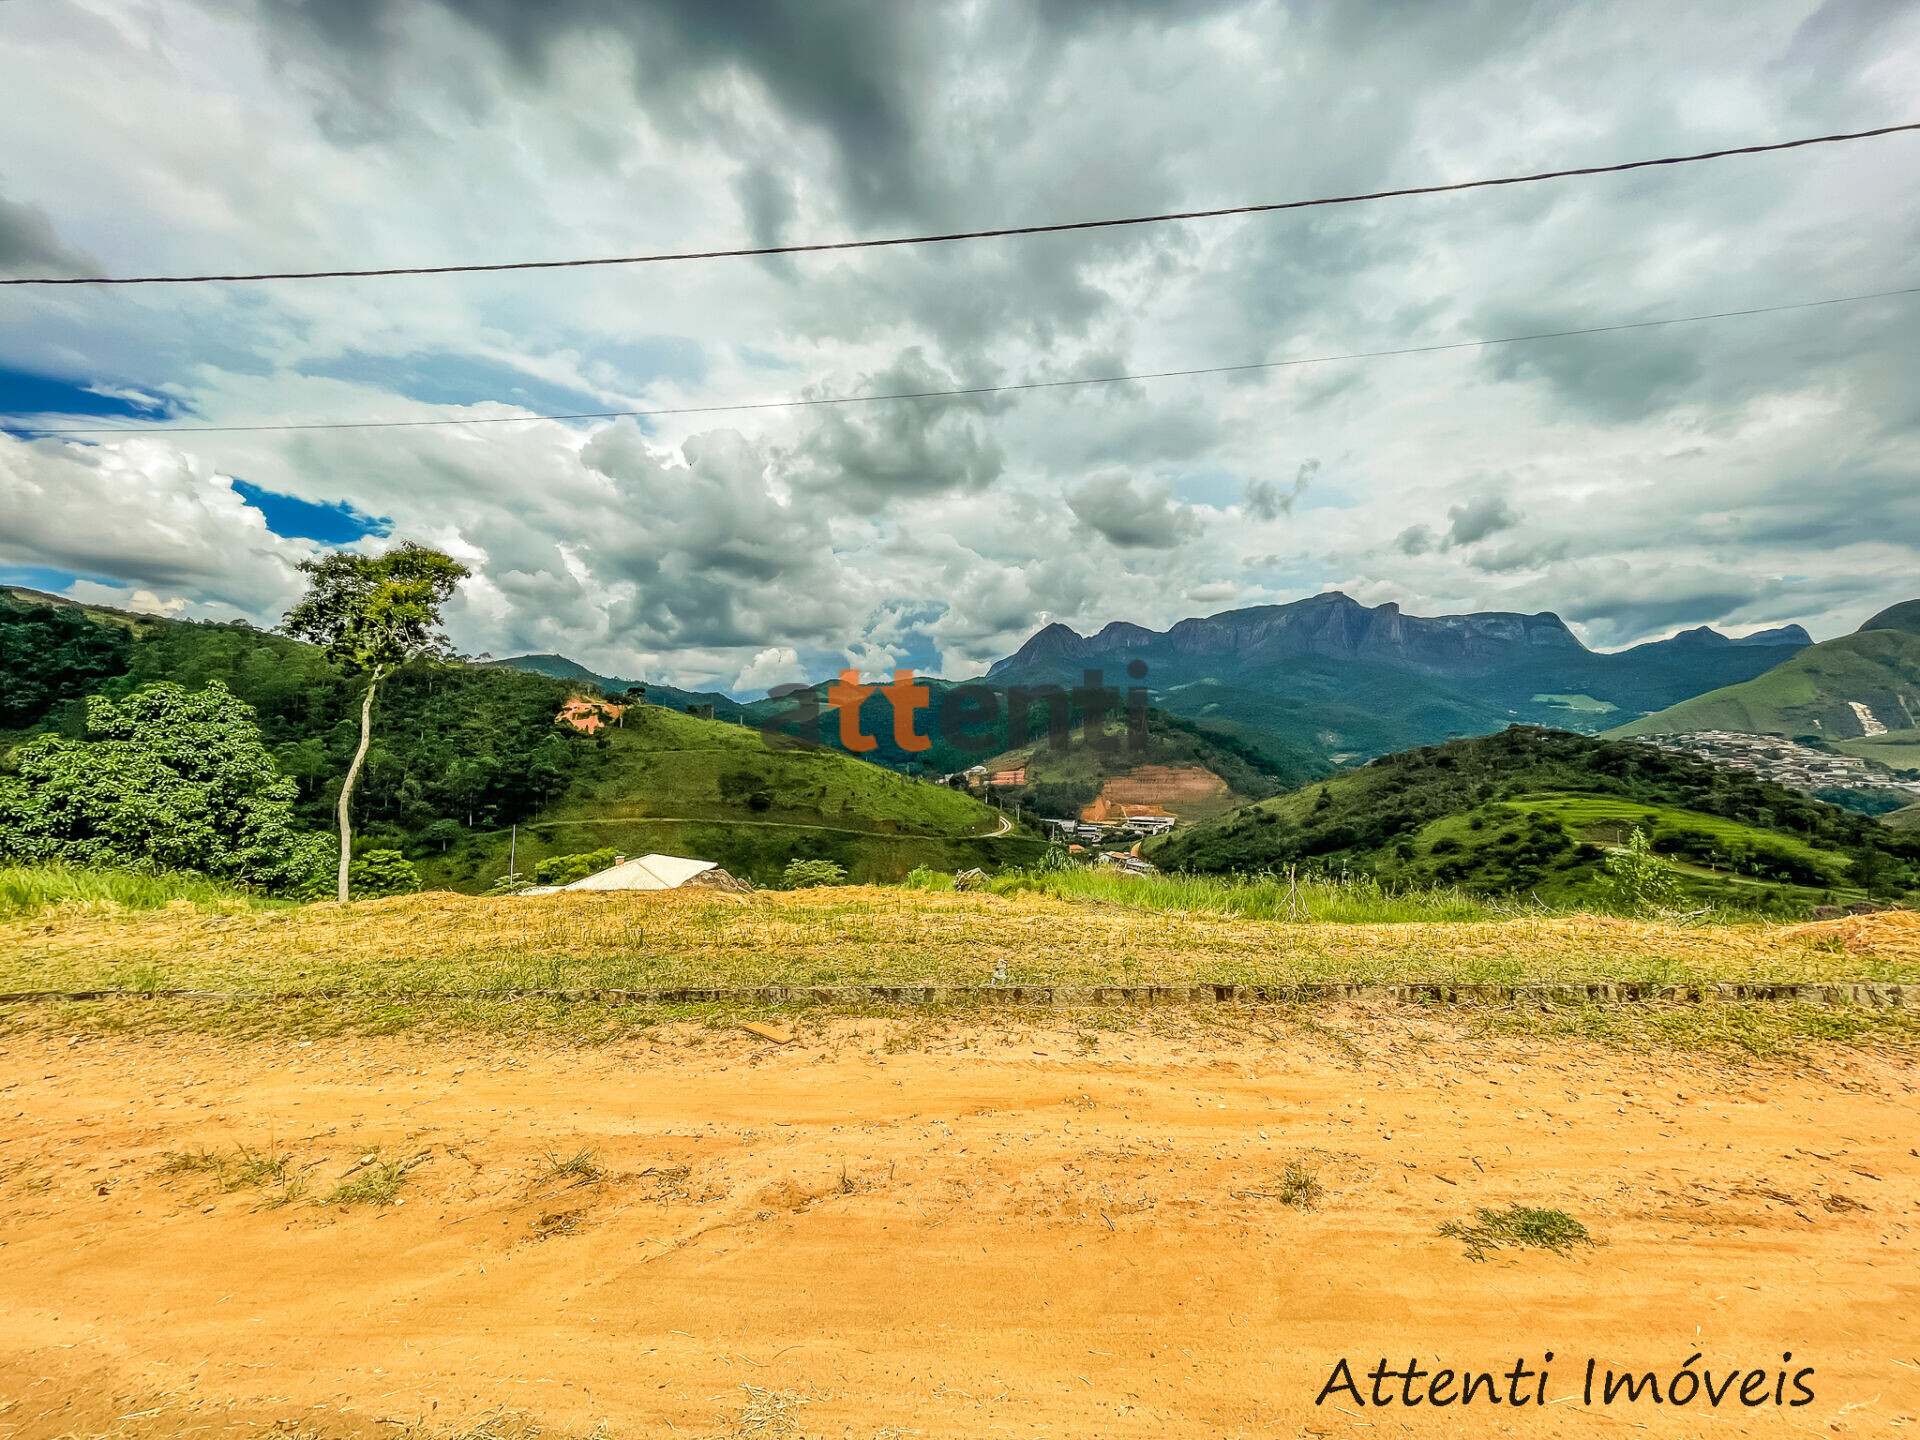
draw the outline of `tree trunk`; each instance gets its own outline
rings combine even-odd
[[[351,856],[350,802],[354,785],[370,744],[370,722],[371,704],[383,670],[375,667],[363,700],[359,744],[344,781],[338,804],[338,819],[340,838],[340,849],[337,877],[337,897],[344,904],[349,898],[349,876]]]

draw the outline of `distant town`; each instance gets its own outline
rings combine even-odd
[[[1714,730],[1644,735],[1635,738],[1666,751],[1691,755],[1732,770],[1741,771],[1778,784],[1808,792],[1840,789],[1920,791],[1920,781],[1899,779],[1890,769],[1863,758],[1830,753],[1779,736]]]

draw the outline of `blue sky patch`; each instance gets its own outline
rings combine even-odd
[[[167,396],[154,396],[144,401],[103,393],[80,382],[52,375],[0,367],[0,417],[21,418],[32,416],[91,417],[119,417],[151,421],[169,418],[177,408]],[[17,433],[31,433],[33,427],[10,425],[6,428]]]
[[[348,502],[313,502],[275,492],[237,478],[232,481],[235,492],[262,514],[271,532],[286,538],[304,538],[327,544],[345,545],[368,535],[385,536],[391,532],[392,522],[389,518],[369,516]]]
[[[80,579],[90,579],[107,584],[119,583],[107,577],[82,575],[62,569],[42,566],[14,566],[0,565],[0,585],[15,586],[53,594],[64,594],[73,583]]]

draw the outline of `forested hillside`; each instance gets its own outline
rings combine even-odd
[[[1773,784],[1645,745],[1517,726],[1499,734],[1403,752],[1170,837],[1150,852],[1162,867],[1203,872],[1274,870],[1292,865],[1365,871],[1397,883],[1450,883],[1485,892],[1537,890],[1545,898],[1576,899],[1593,891],[1607,850],[1636,828],[1646,830],[1656,850],[1675,858],[1702,893],[1772,888],[1806,900],[1823,891],[1896,895],[1920,883],[1920,838]]]
[[[790,857],[831,859],[858,877],[896,877],[917,862],[953,867],[1030,861],[1039,844],[1021,835],[986,838],[1002,826],[998,813],[973,798],[895,774],[835,750],[770,750],[756,730],[645,705],[619,728],[588,736],[554,720],[577,683],[515,668],[415,660],[383,680],[374,706],[372,746],[354,800],[356,850],[395,847],[417,861],[429,882],[485,889],[507,869],[511,826],[520,825],[519,868],[547,855],[614,847],[692,854],[762,880],[776,877]],[[120,697],[161,679],[195,690],[218,678],[251,707],[276,765],[298,784],[297,815],[313,831],[331,829],[333,804],[356,742],[364,681],[345,677],[313,646],[243,624],[184,622],[96,608],[23,592],[0,591],[0,704],[10,721],[0,751],[40,730],[80,736],[86,694]]]
[[[315,647],[242,624],[183,622],[69,604],[15,591],[0,595],[0,706],[16,739],[35,729],[80,734],[85,693],[121,697],[155,680],[171,680],[196,690],[217,677],[252,708],[276,762],[299,786],[299,814],[314,828],[328,828],[333,799],[357,739],[358,707],[365,684],[342,676]],[[570,692],[565,682],[533,674],[416,660],[382,684],[374,712],[374,740],[354,806],[370,841],[418,837],[435,825],[492,828],[527,818],[559,795],[594,755],[594,741],[554,725],[553,717]]]

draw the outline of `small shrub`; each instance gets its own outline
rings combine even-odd
[[[847,873],[844,867],[828,860],[806,860],[796,859],[790,861],[782,874],[781,887],[788,890],[840,885],[845,882]]]
[[[1056,842],[1049,844],[1043,853],[1027,868],[1028,872],[1036,876],[1063,872],[1073,868],[1074,863],[1066,847]]]
[[[1653,852],[1645,831],[1636,827],[1630,835],[1625,849],[1610,855],[1605,863],[1609,887],[1617,903],[1631,913],[1646,913],[1671,906],[1679,895],[1679,886],[1672,863]]]
[[[350,896],[355,899],[369,899],[413,893],[423,888],[417,869],[398,850],[377,849],[368,851],[352,860],[349,872]]]
[[[572,883],[613,865],[616,860],[616,852],[611,848],[603,848],[596,851],[549,857],[536,863],[533,873],[533,884],[563,886]]]

